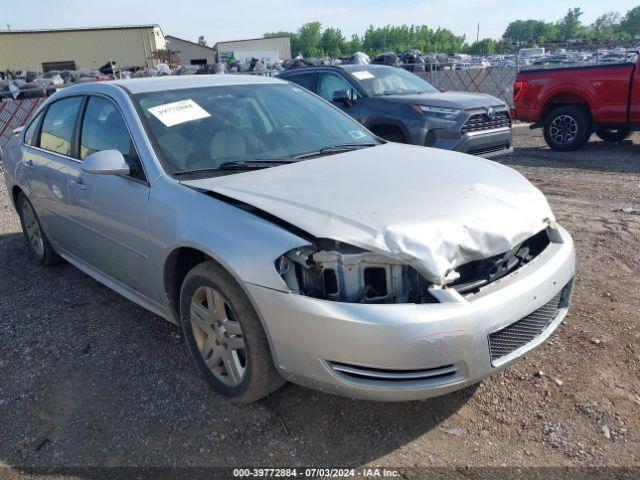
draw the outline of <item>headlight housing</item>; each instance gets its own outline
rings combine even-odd
[[[428,291],[430,284],[411,267],[399,261],[351,246],[328,241],[324,245],[316,247],[307,246],[291,250],[276,260],[275,265],[277,271],[293,293],[328,300],[353,303],[435,303],[435,299]]]
[[[438,107],[419,105],[414,105],[414,109],[420,113],[427,116],[444,119],[451,120],[457,117],[462,111],[461,109],[450,108],[442,107]]]

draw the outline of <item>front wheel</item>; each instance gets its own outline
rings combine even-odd
[[[193,268],[187,275],[182,286],[180,300],[182,326],[188,348],[199,369],[214,390],[233,401],[245,403],[256,401],[281,387],[285,382],[275,368],[266,336],[256,312],[245,294],[232,276],[215,262],[208,261]]]
[[[630,136],[632,132],[631,128],[626,127],[624,128],[601,128],[596,131],[596,135],[604,141],[611,143],[615,143],[620,142],[626,139]]]
[[[591,119],[588,113],[582,108],[572,105],[557,107],[549,113],[545,121],[543,130],[546,143],[553,149],[559,151],[565,151],[576,150],[582,147],[589,139],[591,132]]]

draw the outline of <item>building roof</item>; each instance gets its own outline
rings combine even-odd
[[[141,25],[106,26],[92,27],[81,27],[54,29],[40,29],[18,30],[0,30],[0,33],[6,34],[10,33],[11,34],[52,33],[58,32],[81,31],[106,30],[140,29],[147,28],[159,28],[159,25],[155,24],[143,24]]]
[[[195,42],[178,37],[171,35],[166,35],[165,38],[170,39],[174,39],[188,43],[192,44],[196,46],[208,49],[213,51],[215,49],[212,47],[207,46],[209,45],[202,45],[196,42]]]
[[[213,47],[214,49],[220,44],[232,43],[236,43],[252,41],[269,40],[273,39],[292,38],[288,35],[281,35],[283,36],[263,37],[247,39],[243,39],[226,41],[217,41]]]

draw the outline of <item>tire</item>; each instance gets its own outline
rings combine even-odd
[[[405,136],[401,133],[386,133],[384,134],[380,134],[379,136],[385,140],[389,142],[400,143],[406,143]]]
[[[596,135],[604,141],[611,143],[615,143],[620,142],[628,138],[632,133],[632,129],[627,127],[623,128],[601,128],[596,131]]]
[[[591,134],[591,118],[587,111],[577,106],[571,105],[565,105],[557,108],[551,111],[546,117],[543,130],[546,143],[554,150],[561,151],[570,151],[579,149],[587,142]]]
[[[17,199],[17,208],[20,219],[23,232],[28,245],[31,257],[40,265],[47,266],[60,262],[61,258],[54,250],[49,241],[42,227],[38,217],[31,203],[24,193],[20,192]]]
[[[199,370],[214,390],[231,401],[242,403],[249,403],[261,399],[281,387],[285,382],[275,368],[266,336],[257,314],[246,295],[230,274],[214,261],[208,261],[194,267],[187,275],[182,286],[180,298],[181,321],[187,346]]]

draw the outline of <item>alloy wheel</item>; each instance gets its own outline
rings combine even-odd
[[[36,254],[41,258],[44,254],[44,243],[40,227],[35,213],[29,201],[25,199],[22,208],[22,216],[26,235],[30,243]]]
[[[578,132],[578,124],[575,118],[569,115],[564,114],[558,116],[552,121],[549,133],[554,142],[561,145],[565,145],[570,143],[575,139]]]
[[[190,319],[197,347],[206,365],[217,379],[227,385],[234,387],[239,385],[246,375],[248,359],[243,331],[239,322],[235,319],[232,309],[221,293],[209,286],[202,286],[196,290],[192,298],[190,308]]]

